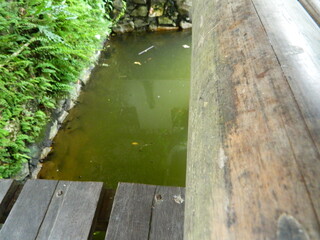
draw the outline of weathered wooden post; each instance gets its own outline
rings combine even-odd
[[[320,1],[318,0],[299,0],[299,1],[309,13],[315,21],[316,21],[319,26],[320,24]]]
[[[320,29],[298,2],[294,0],[193,0],[193,41],[191,99],[190,105],[188,161],[185,219],[185,240],[254,240],[259,239],[297,240],[320,239],[320,154]]]

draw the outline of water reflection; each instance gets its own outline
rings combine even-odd
[[[127,35],[113,39],[100,61],[100,67],[96,68],[92,76],[93,80],[89,84],[80,99],[81,103],[72,112],[62,130],[55,139],[54,152],[49,158],[40,174],[40,178],[46,178],[74,180],[91,180],[104,181],[108,187],[116,187],[118,181],[135,182],[162,185],[169,185],[184,186],[185,182],[187,128],[190,66],[190,49],[183,48],[183,44],[191,45],[191,33],[167,33],[165,34],[149,34]],[[155,47],[143,54],[137,54],[151,46]]]

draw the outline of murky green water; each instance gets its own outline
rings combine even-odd
[[[135,34],[115,37],[108,43],[109,47],[103,53],[98,67],[94,70],[89,83],[80,97],[80,102],[71,112],[66,122],[54,141],[54,150],[45,163],[39,175],[39,178],[73,180],[87,180],[102,181],[110,188],[115,188],[118,182],[133,182],[150,184],[184,186],[185,182],[187,127],[191,48],[191,33],[187,32],[171,33]],[[140,55],[138,54],[151,46],[155,47]]]

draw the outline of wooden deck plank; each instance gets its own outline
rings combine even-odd
[[[92,230],[94,223],[96,212],[101,195],[103,183],[99,182],[74,182],[60,181],[56,189],[44,220],[39,231],[39,233],[36,239],[39,240],[47,240],[62,239],[67,240],[84,239],[88,239]]]
[[[54,191],[57,185],[58,181],[36,180],[28,180],[22,190],[6,221],[5,222],[0,232],[0,240],[33,240],[37,237],[38,230],[46,213],[47,209],[49,205]]]
[[[148,240],[161,240],[166,239],[183,240],[184,211],[185,188],[173,187],[157,186],[153,205],[151,223],[150,232]]]
[[[292,150],[295,156],[295,160],[303,177],[314,206],[318,219],[320,219],[320,195],[318,178],[320,173],[320,67],[320,29],[312,20],[297,1],[285,0],[280,1],[274,0],[253,0],[255,6],[279,61],[282,69],[293,93],[296,102],[302,114],[305,125],[291,124],[289,120],[284,124],[292,145]],[[291,102],[284,102],[288,107]]]
[[[156,189],[156,186],[145,185],[126,183],[119,183],[116,193],[112,210],[106,235],[106,240],[146,240],[148,239],[151,214],[153,200]]]
[[[57,186],[54,191],[52,195],[52,198],[49,205],[45,216],[40,227],[39,226],[38,235],[37,233],[36,239],[47,239],[50,235],[52,229],[57,219],[57,214],[58,216],[62,203],[63,203],[66,190],[66,186],[61,185],[61,182],[58,182]]]
[[[7,180],[0,180],[0,219],[2,219],[7,207],[13,196],[18,186],[18,185],[14,180],[10,179],[5,179]]]
[[[183,238],[184,212],[184,207],[185,189],[178,187],[171,187],[147,185],[140,184],[120,183],[117,189],[106,235],[106,240],[116,239],[121,240],[137,239],[142,240],[173,239],[178,240]]]
[[[190,102],[187,183],[184,236],[186,240],[211,239],[231,240],[236,239],[280,239],[292,227],[304,236],[299,239],[320,239],[319,221],[314,204],[316,200],[310,194],[310,182],[305,179],[306,172],[302,168],[311,169],[306,164],[311,164],[311,159],[318,165],[319,157],[313,134],[311,135],[294,93],[291,88],[259,17],[251,0],[193,1],[193,47],[191,97]],[[315,185],[319,182],[320,171],[315,167],[312,173]],[[276,11],[276,7],[265,13],[272,15],[272,11]],[[320,189],[313,188],[317,193]],[[304,161],[300,157],[309,159]]]

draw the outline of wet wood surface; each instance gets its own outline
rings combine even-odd
[[[174,239],[176,240],[183,239],[184,189],[177,187],[164,187],[149,185],[121,183],[118,186],[108,227],[106,236],[106,240],[111,240],[115,239],[120,240],[128,240],[135,239],[144,240],[167,239]]]
[[[242,239],[298,239],[320,239],[319,217],[320,167],[319,149],[320,137],[319,131],[320,115],[319,83],[320,79],[319,30],[297,1],[238,0],[216,0],[193,1],[193,41],[192,74],[189,125],[189,135],[185,223],[185,239],[219,239],[223,240]]]
[[[103,184],[102,183],[84,182],[51,181],[47,180],[28,180],[24,186],[0,232],[0,239],[5,240],[21,239],[25,240],[46,239],[62,239],[66,240],[83,239],[89,239],[94,223],[94,219],[98,205]]]

